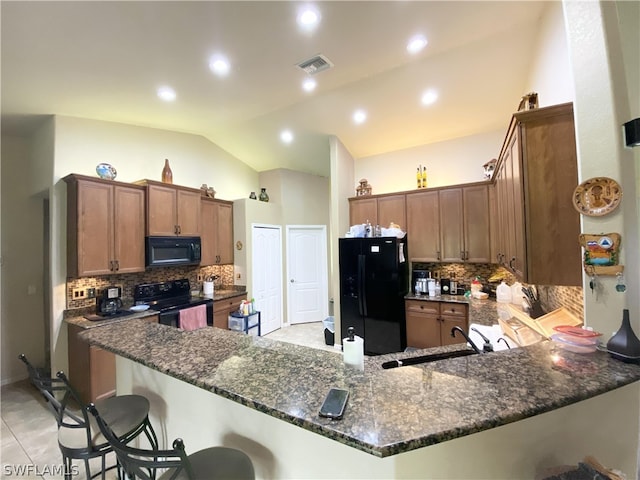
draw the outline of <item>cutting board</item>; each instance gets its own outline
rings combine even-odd
[[[509,304],[509,308],[513,316],[546,338],[548,338],[555,333],[553,327],[561,325],[578,326],[584,323],[563,306],[559,308],[535,319],[530,317],[516,306]]]

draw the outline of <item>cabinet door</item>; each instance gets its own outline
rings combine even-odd
[[[438,191],[432,191],[430,192],[411,193],[406,195],[407,227],[409,256],[412,261],[431,262],[436,262],[441,260],[440,244],[439,211]]]
[[[242,300],[247,300],[247,294],[239,296],[215,301],[213,306],[214,310],[213,313],[214,315],[213,326],[222,329],[228,329],[228,316],[230,313],[238,310]]]
[[[580,232],[580,215],[575,209],[571,200],[575,186],[579,183],[575,140],[575,131],[571,104],[548,108],[521,116],[522,124],[520,130],[522,177],[525,198],[524,243],[526,247],[526,282],[547,285],[582,285],[582,254],[579,243],[575,241]]]
[[[441,190],[439,194],[440,226],[441,234],[441,262],[460,262],[464,260],[463,211],[463,200],[462,189],[457,188]]]
[[[145,270],[145,247],[144,243],[145,233],[145,190],[141,188],[132,188],[120,186],[114,186],[114,212],[113,216],[114,228],[114,269],[119,273],[126,273],[141,272]]]
[[[514,134],[510,141],[504,160],[506,169],[507,202],[508,214],[507,220],[509,223],[508,227],[509,235],[507,243],[506,264],[509,268],[518,278],[526,279],[526,253],[524,231],[524,201],[520,160],[520,149],[519,134]]]
[[[206,199],[201,199],[201,260],[200,265],[202,266],[215,265],[217,253],[216,250],[217,224],[216,217],[217,205],[214,201]]]
[[[455,344],[466,343],[466,341],[462,335],[456,334],[456,338],[451,336],[451,330],[456,326],[462,328],[465,332],[467,331],[466,324],[465,320],[458,317],[452,317],[444,315],[441,318],[441,345],[451,345]]]
[[[163,186],[162,185],[148,185],[147,212],[148,212],[147,219],[148,223],[147,227],[148,235],[167,236],[172,236],[177,234],[177,203],[176,188],[169,186]]]
[[[474,186],[462,188],[463,198],[464,232],[464,260],[467,262],[478,263],[491,263],[490,218],[489,187],[485,185]]]
[[[378,224],[377,203],[377,198],[358,198],[358,199],[349,199],[350,217],[350,225],[364,224],[368,221],[373,225]]]
[[[489,197],[489,227],[490,249],[490,261],[487,263],[499,263],[500,243],[499,227],[500,221],[499,217],[498,196],[497,177],[493,177],[497,180],[488,187]]]
[[[405,302],[406,318],[407,346],[417,348],[428,348],[440,346],[441,342],[440,335],[440,323],[438,315],[439,309],[438,302],[414,301],[408,300]]]
[[[217,246],[218,264],[233,264],[234,262],[233,224],[233,204],[219,203],[217,205]]]
[[[496,194],[498,223],[496,235],[496,247],[497,251],[496,262],[506,267],[508,249],[508,239],[511,234],[512,226],[509,221],[509,212],[511,207],[508,202],[506,165],[503,159],[495,173],[496,177]]]
[[[403,230],[406,230],[405,195],[392,195],[394,196],[381,197],[377,199],[377,207],[378,217],[376,223],[383,227],[388,228],[391,222],[398,224]]]
[[[176,223],[178,226],[178,234],[181,236],[199,236],[201,232],[201,193],[178,189],[176,190],[177,202],[177,218]]]
[[[115,354],[106,350],[93,346],[89,346],[89,351],[90,389],[90,401],[95,402],[115,395],[116,391],[116,377]]]
[[[460,335],[456,335],[456,337],[452,337],[451,332],[452,328],[458,326],[466,332],[468,332],[468,305],[461,303],[454,303],[442,302],[440,306],[441,334],[441,339],[442,345],[448,345],[461,343],[465,343],[467,341]]]
[[[76,230],[76,251],[68,253],[77,257],[77,276],[94,276],[112,273],[112,262],[114,258],[113,245],[114,234],[113,227],[113,189],[111,185],[95,182],[81,180],[77,181],[77,190],[76,205],[68,205],[71,209],[75,208],[76,222],[74,226],[72,216],[68,220]]]

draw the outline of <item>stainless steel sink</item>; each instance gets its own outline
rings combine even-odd
[[[455,358],[479,354],[474,350],[468,349],[449,352],[437,353],[433,354],[413,357],[409,357],[385,362],[381,365],[383,369],[388,369],[397,367],[427,363],[454,358]]]

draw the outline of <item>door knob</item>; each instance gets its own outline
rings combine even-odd
[[[291,278],[290,283],[294,283],[295,281],[296,280],[292,279]]]

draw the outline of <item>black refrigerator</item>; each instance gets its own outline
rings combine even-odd
[[[402,239],[391,237],[357,238],[339,238],[340,304],[341,339],[347,338],[347,328],[351,326],[355,328],[356,334],[364,339],[364,350],[366,355],[375,355],[403,351],[406,347],[406,331],[404,297],[409,292],[409,273],[406,234]]]

